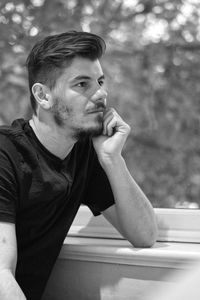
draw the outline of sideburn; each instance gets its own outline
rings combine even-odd
[[[64,125],[64,120],[66,120],[69,116],[71,112],[71,108],[70,110],[60,99],[56,98],[52,107],[51,110],[52,111],[55,122],[59,127],[63,127]]]

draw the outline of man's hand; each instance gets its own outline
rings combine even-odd
[[[130,131],[129,125],[125,123],[113,108],[107,110],[104,116],[103,129],[103,135],[93,138],[93,143],[98,156],[99,161],[105,172],[110,183],[115,200],[115,204],[102,212],[108,221],[116,227],[118,231],[136,247],[149,247],[153,245],[157,237],[157,227],[155,214],[151,204],[137,184],[131,175],[121,154],[125,142]]]
[[[97,137],[93,138],[93,143],[100,162],[104,163],[118,158],[121,154],[124,145],[128,135],[129,135],[130,130],[130,126],[126,123],[123,120],[113,108],[109,108],[105,113],[104,117],[103,126],[103,131],[102,135]]]

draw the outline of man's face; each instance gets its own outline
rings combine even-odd
[[[103,116],[106,106],[106,99],[107,93],[104,86],[104,76],[99,60],[92,61],[88,59],[78,57],[73,60],[71,65],[65,69],[63,73],[57,80],[55,88],[52,91],[53,102],[52,111],[54,119],[58,126],[65,128],[70,131],[71,136],[77,139],[89,135],[98,135],[102,133]]]

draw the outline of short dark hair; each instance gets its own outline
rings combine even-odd
[[[91,60],[95,60],[101,58],[101,57],[105,51],[106,45],[103,39],[98,35],[87,32],[68,31],[64,33],[48,36],[35,44],[30,53],[27,59],[26,64],[28,70],[28,74],[30,94],[31,105],[34,113],[36,114],[36,102],[33,94],[32,93],[32,86],[37,82],[48,85],[51,90],[56,84],[56,80],[62,73],[63,68],[67,67],[72,61],[76,57],[80,57],[87,58]]]

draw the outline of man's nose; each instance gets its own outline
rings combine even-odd
[[[108,94],[106,90],[102,87],[100,87],[100,88],[96,90],[96,91],[91,98],[92,101],[94,102],[99,101],[97,102],[102,101],[106,106],[106,102],[107,94]]]

